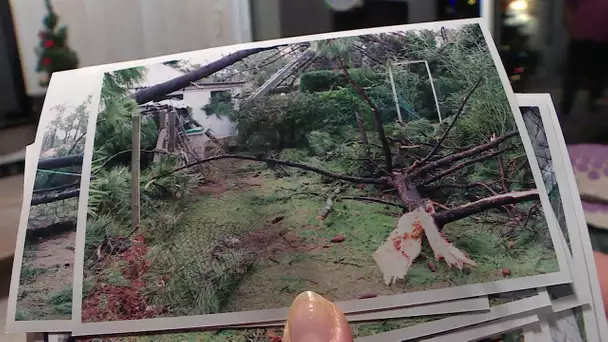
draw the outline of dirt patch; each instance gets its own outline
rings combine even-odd
[[[312,243],[301,237],[298,233],[282,227],[281,222],[283,219],[282,215],[270,219],[265,225],[263,229],[246,234],[237,240],[240,242],[234,247],[250,250],[256,254],[258,260],[263,262],[267,260],[276,262],[276,257],[286,253],[295,253],[321,251],[327,245],[327,241],[320,239]]]
[[[234,159],[221,159],[205,165],[205,169],[203,173],[205,178],[210,180],[206,183],[198,187],[193,191],[194,195],[207,195],[218,196],[230,190],[245,190],[252,187],[259,187],[265,182],[260,175],[259,171],[247,171],[240,173],[236,173],[235,170],[246,170],[247,167],[256,163],[251,161]]]
[[[31,260],[31,265],[40,268],[45,268],[67,266],[73,265],[74,259],[74,251],[76,235],[75,231],[60,235],[56,238],[42,242],[38,245],[34,256]]]
[[[35,271],[35,276],[20,281],[18,305],[19,309],[35,318],[42,319],[68,319],[72,316],[65,313],[56,312],[49,302],[53,296],[61,291],[65,291],[72,288],[74,253],[74,249],[76,236],[76,232],[69,232],[44,241],[35,246],[35,250],[29,252],[24,256],[22,268]],[[62,303],[54,303],[57,305]]]
[[[207,195],[218,196],[224,193],[230,189],[230,185],[226,181],[222,180],[214,180],[200,186],[193,190],[192,192],[194,196]]]
[[[72,287],[73,267],[61,267],[54,269],[50,269],[38,276],[33,282],[26,284],[20,286],[18,306],[20,309],[24,309],[30,314],[41,319],[49,320],[52,319],[68,319],[72,316],[57,313],[53,313],[52,309],[48,303],[54,293]]]
[[[265,246],[269,256],[279,256],[284,253],[312,252],[319,251],[327,245],[326,241],[320,240],[316,243],[307,242],[299,235],[296,232],[288,231],[280,235],[280,238],[276,239],[273,243]]]

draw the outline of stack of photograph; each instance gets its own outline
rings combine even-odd
[[[22,212],[15,257],[6,326],[8,332],[47,332],[49,341],[295,341],[284,330],[292,301],[302,292],[312,291],[331,301],[345,315],[352,338],[343,341],[533,341],[596,342],[608,337],[608,330],[587,227],[572,167],[550,95],[543,94],[514,94],[489,32],[478,20],[460,20],[352,31],[249,43],[55,73],[51,78],[35,143],[28,147]]]

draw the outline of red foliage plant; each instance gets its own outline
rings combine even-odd
[[[143,292],[146,286],[146,282],[142,278],[149,269],[151,262],[147,257],[148,248],[144,243],[142,235],[132,238],[132,245],[125,252],[108,258],[104,266],[111,267],[122,264],[121,271],[125,279],[130,282],[126,287],[102,282],[97,283],[91,292],[83,301],[82,318],[83,322],[92,322],[126,320],[136,320],[157,317],[166,310],[161,307],[149,306]]]

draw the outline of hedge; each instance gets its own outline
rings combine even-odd
[[[348,86],[348,82],[341,71],[325,70],[319,70],[303,73],[300,77],[300,91],[310,93],[329,91]],[[384,82],[386,76],[384,74],[371,71],[368,69],[351,69],[349,72],[354,81],[362,87],[367,87]]]

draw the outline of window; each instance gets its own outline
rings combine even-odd
[[[232,90],[219,90],[217,91],[211,91],[210,96],[209,102],[203,109],[208,116],[215,115],[221,116],[227,114],[233,109],[233,105]]]

